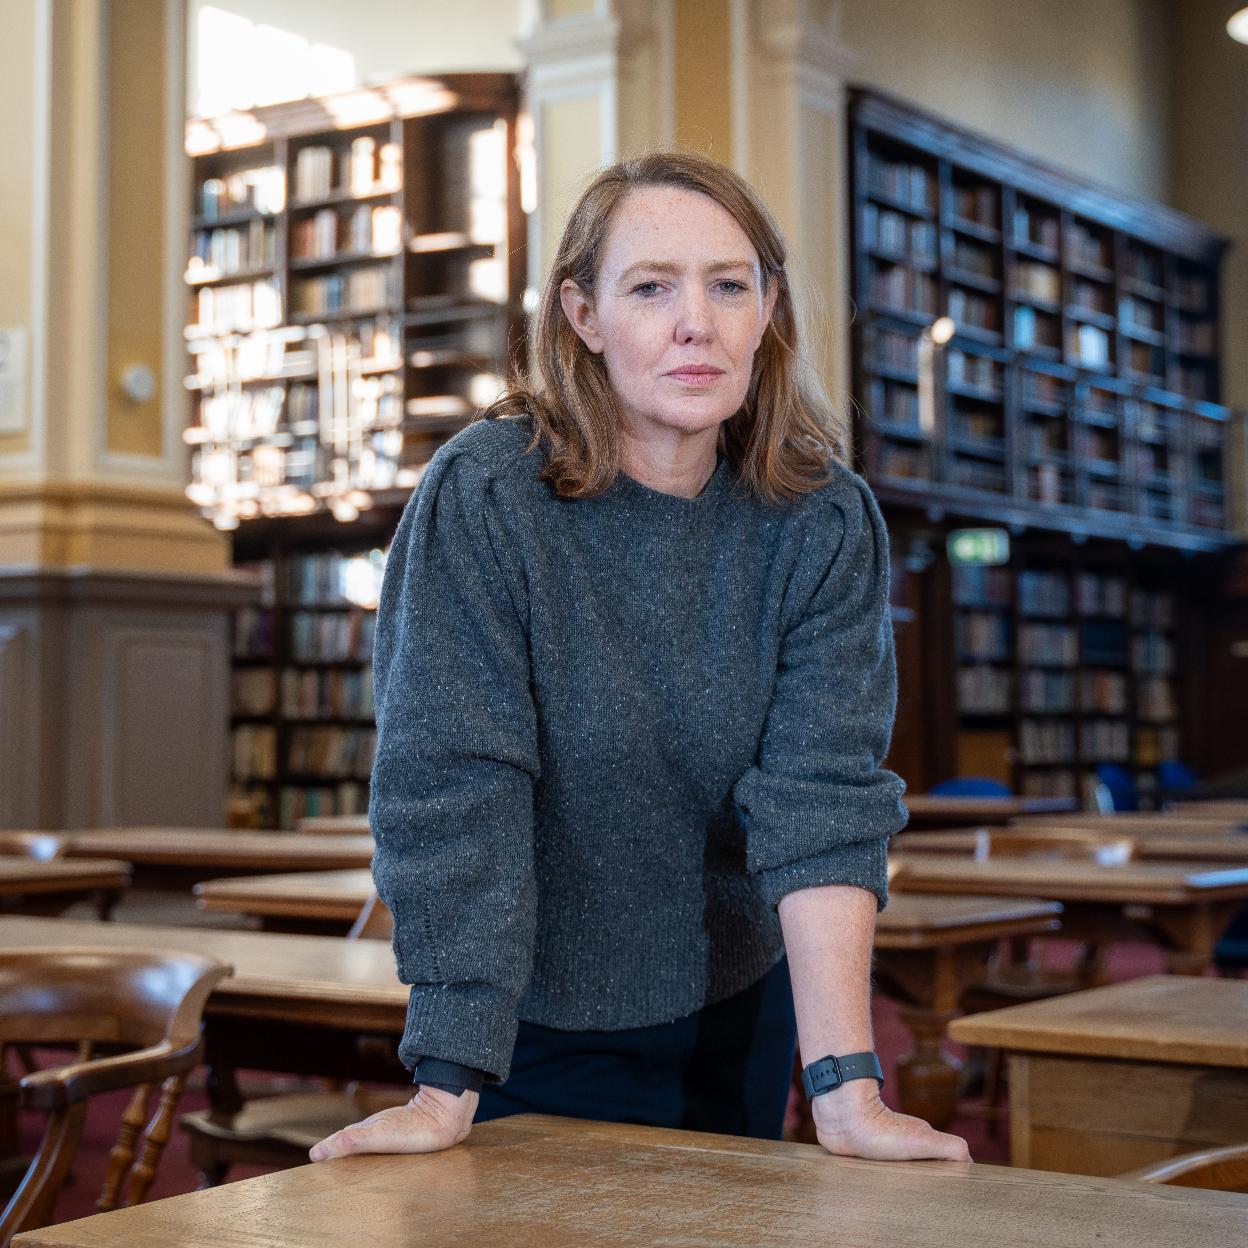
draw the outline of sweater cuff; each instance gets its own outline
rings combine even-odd
[[[417,1063],[413,1071],[413,1082],[419,1085],[432,1087],[461,1096],[465,1091],[480,1092],[484,1079],[483,1072],[457,1063],[423,1056]]]
[[[802,889],[824,885],[847,885],[860,887],[875,894],[880,909],[884,908],[888,900],[887,857],[888,837],[852,843],[772,869],[764,870],[755,876],[767,905],[774,909],[785,895]]]
[[[409,997],[406,1025],[398,1056],[411,1069],[426,1055],[436,1054],[441,1060],[480,1070],[488,1082],[501,1082],[508,1076],[518,1025],[512,1003],[497,989],[481,983],[466,984],[425,984],[412,986]]]

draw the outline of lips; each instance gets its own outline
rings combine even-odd
[[[663,375],[689,385],[708,385],[723,374],[723,370],[704,365],[688,365],[668,372]]]

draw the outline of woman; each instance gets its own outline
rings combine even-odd
[[[794,1012],[804,1062],[845,1057],[844,1082],[813,1097],[818,1139],[830,1152],[874,1158],[967,1157],[965,1142],[884,1107],[870,1050],[869,974],[874,918],[886,895],[886,839],[904,823],[900,780],[882,768],[896,702],[885,529],[868,488],[839,461],[844,435],[799,363],[796,321],[779,230],[750,188],[730,170],[697,155],[653,154],[609,168],[588,187],[568,222],[534,327],[535,386],[513,391],[436,454],[400,523],[384,579],[375,661],[379,734],[371,803],[377,889],[394,913],[396,962],[412,993],[401,1052],[420,1086],[412,1100],[321,1141],[313,1160],[366,1151],[434,1151],[464,1139],[473,1120],[526,1110],[778,1137],[791,1068]]]

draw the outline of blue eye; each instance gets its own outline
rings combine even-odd
[[[747,293],[748,287],[742,283],[731,279],[723,279],[719,284],[724,293],[732,295]]]
[[[650,298],[659,292],[660,286],[658,282],[654,281],[649,281],[640,284],[634,288],[632,293],[640,295],[643,298]]]

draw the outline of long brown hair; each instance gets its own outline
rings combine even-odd
[[[530,381],[516,380],[483,414],[486,419],[532,415],[536,432],[529,449],[544,443],[548,459],[540,475],[564,498],[590,498],[610,486],[619,471],[618,409],[602,358],[587,348],[564,315],[559,295],[562,282],[571,278],[592,301],[600,262],[613,217],[630,191],[651,186],[677,187],[705,194],[722,206],[742,228],[758,254],[764,282],[778,285],[775,307],[753,362],[752,377],[743,406],[720,427],[720,447],[752,494],[772,504],[788,501],[827,483],[833,460],[844,460],[847,446],[846,421],[833,410],[811,368],[800,360],[798,320],[786,270],[787,249],[776,221],[753,189],[731,169],[702,155],[685,152],[654,152],[619,162],[598,174],[580,197],[567,222],[530,329]]]

